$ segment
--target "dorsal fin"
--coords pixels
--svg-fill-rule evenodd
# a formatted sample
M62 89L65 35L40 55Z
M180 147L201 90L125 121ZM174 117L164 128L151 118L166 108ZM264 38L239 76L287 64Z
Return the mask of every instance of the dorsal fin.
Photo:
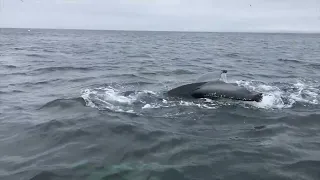
M220 80L227 83L227 70L222 70L221 74L220 75Z

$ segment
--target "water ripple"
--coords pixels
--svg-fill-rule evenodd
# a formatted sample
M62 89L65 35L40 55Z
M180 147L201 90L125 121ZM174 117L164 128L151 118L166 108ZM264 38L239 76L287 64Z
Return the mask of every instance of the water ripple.
M52 179L62 180L69 179L144 179L148 180L163 179L187 180L204 179L299 179L318 180L319 174L320 97L319 72L319 34L208 33L115 31L15 29L2 29L0 36L0 118L1 122L0 133L0 179L25 179L29 180ZM264 93L263 100L258 103L205 99L193 100L169 98L165 92L179 85L199 80L218 78L222 69L228 70L228 81L248 89Z

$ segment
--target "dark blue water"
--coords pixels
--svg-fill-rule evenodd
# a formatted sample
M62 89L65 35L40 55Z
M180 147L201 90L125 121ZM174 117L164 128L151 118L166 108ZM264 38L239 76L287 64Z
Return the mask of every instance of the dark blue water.
M274 34L151 32L50 30L0 29L0 179L7 180L81 180L220 180L224 179L233 180L265 179L280 180L320 180L320 107L319 103L320 47L320 34ZM228 69L228 80L248 89L264 93L263 102L256 103L221 100L173 100L165 96L165 92L174 87L206 78L217 78L222 69Z

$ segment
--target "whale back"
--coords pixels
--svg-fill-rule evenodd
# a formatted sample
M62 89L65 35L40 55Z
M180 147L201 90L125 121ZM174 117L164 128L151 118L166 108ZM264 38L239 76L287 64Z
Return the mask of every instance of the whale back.
M226 98L239 100L248 101L261 101L262 97L262 93L251 92L245 88L232 83L227 83L220 81L214 81L212 82L208 82L200 86L195 90L192 92L192 96L196 98L208 98L212 99L221 98Z
M201 82L188 84L181 86L180 86L169 91L168 90L168 95L171 96L187 98L207 98L211 99L224 98L247 101L258 101L258 102L262 100L262 93L251 92L245 88L232 83L226 83L222 81L211 81L209 82Z
M179 97L192 98L193 96L192 97L193 92L201 86L207 83L208 82L199 82L197 83L193 83L180 86L169 91L166 93L170 96L175 96Z

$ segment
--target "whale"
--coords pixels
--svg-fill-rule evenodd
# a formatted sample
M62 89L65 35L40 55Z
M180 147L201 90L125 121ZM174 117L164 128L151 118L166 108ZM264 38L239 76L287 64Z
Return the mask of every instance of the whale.
M263 94L258 92L252 92L243 87L230 83L226 83L221 81L212 81L210 82L200 82L183 85L168 91L167 93L170 97L191 98L206 98L214 100L221 98L225 98L229 99L245 101L252 101L261 102L263 97Z
M183 85L172 89L167 92L168 96L172 97L187 98L196 98L194 99L205 98L215 100L222 98L244 101L250 101L261 102L263 97L263 93L261 93L253 91L249 91L249 90L234 83L228 83L222 80L213 80L215 81L211 81L197 82ZM226 72L228 71L223 70L225 71L222 71L221 77L226 77Z

